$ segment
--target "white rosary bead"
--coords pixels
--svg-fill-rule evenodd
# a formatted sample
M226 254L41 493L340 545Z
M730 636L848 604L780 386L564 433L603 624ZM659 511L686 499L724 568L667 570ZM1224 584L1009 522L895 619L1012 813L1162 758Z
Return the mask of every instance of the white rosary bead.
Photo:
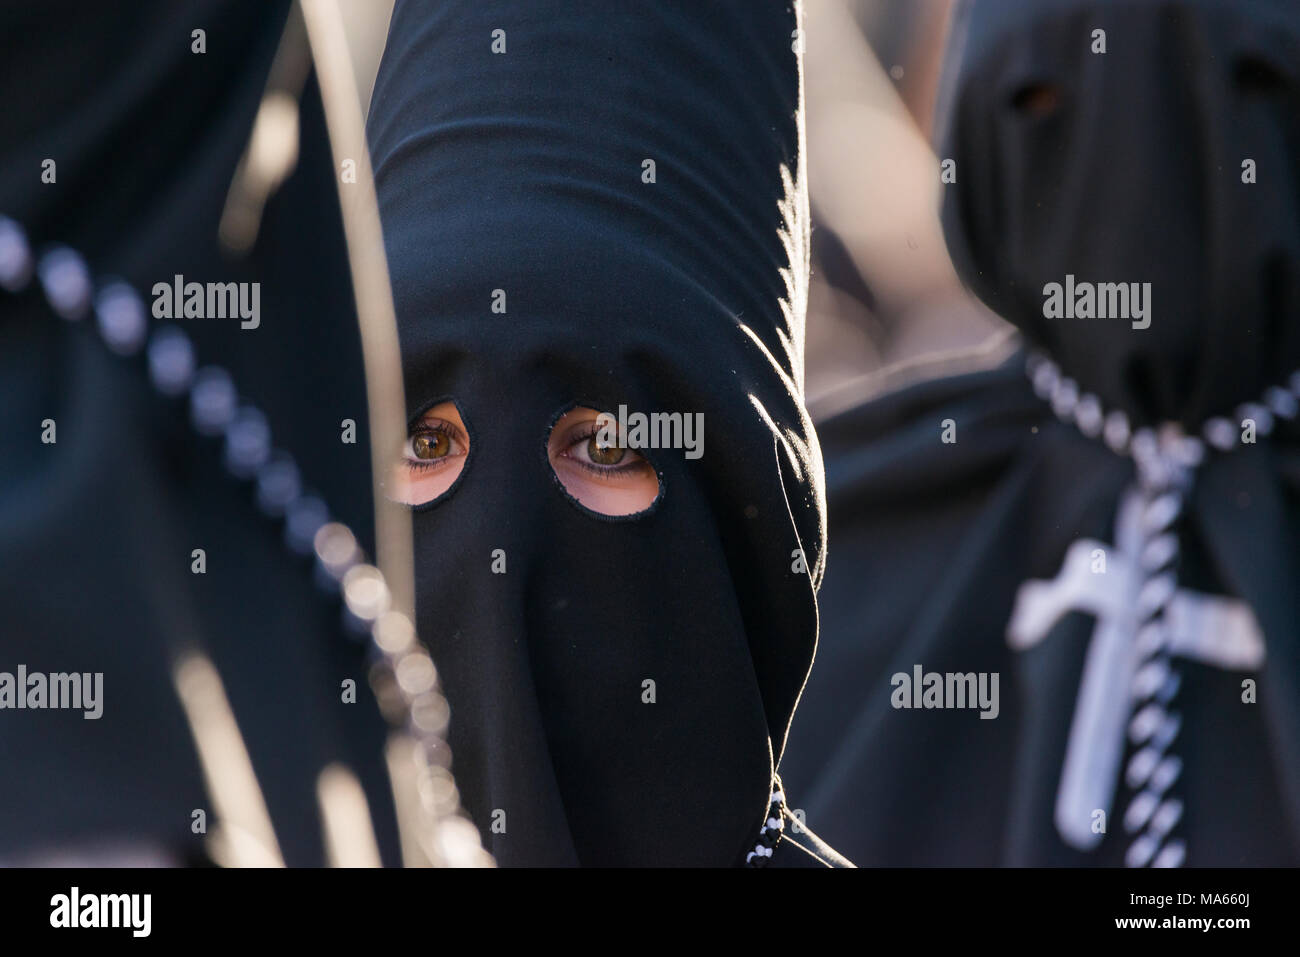
M1104 418L1099 398L1091 394L1085 394L1079 401L1075 411L1076 422L1081 432L1088 438L1096 438L1101 435Z
M1127 449L1130 437L1130 426L1127 416L1124 412L1116 410L1107 415L1104 421L1103 432L1104 440L1110 449L1118 454L1123 454Z
M41 258L37 270L48 301L56 313L66 320L77 320L83 317L89 307L91 296L91 280L85 263L79 254L68 248L60 246L53 248Z
M1237 443L1237 430L1231 421L1221 417L1216 417L1207 421L1204 425L1202 431L1208 444L1220 451L1228 451Z
M147 352L150 378L156 388L166 396L179 396L189 388L194 374L195 361L193 348L187 335L175 327L162 327L153 334Z
M1152 775L1150 783L1151 790L1156 794L1163 795L1177 779L1181 771L1182 763L1180 758L1173 754L1167 754L1156 768Z
M11 292L17 292L26 286L31 277L33 263L30 247L23 231L17 223L6 217L0 217L0 285Z
M196 430L205 435L214 436L223 434L235 417L237 405L237 395L229 375L221 368L209 366L197 372L191 392L191 419Z
M234 476L241 479L252 478L267 461L271 453L271 435L269 425L264 414L254 407L246 405L240 408L226 430L225 465Z
M1128 732L1130 741L1135 745L1141 745L1149 739L1164 720L1165 716L1164 710L1159 704L1151 703L1144 707L1133 716L1130 722Z
M1264 402L1274 414L1280 418L1289 420L1294 418L1300 411L1300 403L1294 395L1282 388L1275 386L1268 389L1265 393Z
M1067 420L1072 416L1077 405L1079 394L1077 383L1068 378L1064 378L1058 384L1051 397L1052 408L1058 417Z
M1258 436L1265 436L1271 433L1274 423L1273 416L1266 407L1257 403L1245 403L1237 408L1236 413L1239 420L1254 420Z
M298 469L291 456L283 452L275 452L257 473L256 499L259 509L265 514L277 518L284 514L290 503L297 498L301 490L301 481Z
M1035 393L1041 398L1046 399L1050 398L1060 379L1060 373L1056 366L1049 361L1041 364L1035 371L1032 382Z
M1196 436L1184 436L1179 439L1177 454L1181 465L1189 469L1198 468L1204 461L1206 453L1204 441Z
M367 564L356 564L348 570L341 580L343 598L348 611L366 625L367 631L379 617L391 608L391 595L381 572L377 567ZM400 687L412 698L432 688L436 681L436 674L431 659L421 648L400 658L395 669L395 676Z
M285 543L295 554L308 555L313 551L315 537L321 528L329 522L329 511L323 500L313 495L305 495L294 499L286 508Z
M124 282L114 281L103 287L96 297L95 306L98 329L111 351L123 356L133 355L139 351L146 337L147 325L143 304L133 288Z
M337 522L329 522L322 526L315 535L313 544L317 560L317 568L327 576L327 580L336 586L353 566L359 564L361 557L361 551L351 530L344 524Z
M1152 863L1152 868L1180 868L1186 856L1186 845L1182 840L1169 842Z

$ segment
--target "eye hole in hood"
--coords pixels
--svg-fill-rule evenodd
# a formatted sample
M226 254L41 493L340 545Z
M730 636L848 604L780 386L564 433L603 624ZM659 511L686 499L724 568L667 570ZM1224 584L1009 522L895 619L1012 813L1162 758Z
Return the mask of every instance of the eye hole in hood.
M615 413L601 412L588 406L575 406L560 414L550 430L547 442L547 458L555 477L568 496L586 510L612 518L629 518L646 512L656 504L661 494L661 481L654 467L639 449L640 439L628 430Z
M1282 96L1287 90L1288 82L1282 71L1267 60L1259 56L1247 54L1237 58L1234 67L1234 83L1243 94L1267 97Z
M1064 97L1061 89L1057 84L1045 82L1035 82L1020 86L1011 96L1011 107L1018 113L1031 118L1044 118L1055 114L1061 109Z
M470 430L458 406L453 400L445 399L435 403L413 418L401 448L392 456L384 487L389 498L396 502L414 507L427 506L445 499L459 483L469 458L471 445Z

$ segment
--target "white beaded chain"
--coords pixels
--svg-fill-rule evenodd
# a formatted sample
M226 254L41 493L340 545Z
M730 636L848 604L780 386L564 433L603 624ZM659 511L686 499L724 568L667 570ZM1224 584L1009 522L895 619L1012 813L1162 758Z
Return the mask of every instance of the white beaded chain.
M404 727L414 740L415 779L424 826L421 845L431 864L446 866L491 866L491 857L483 850L476 827L462 814L450 767L451 755L445 738L449 712L432 659L417 637L410 617L390 607L391 595L380 568L367 563L354 534L344 523L332 521L325 501L304 491L298 468L289 453L273 448L268 418L257 408L241 401L230 375L217 366L198 367L190 337L177 327L159 326L150 336L144 303L134 288L119 279L94 283L82 256L65 246L52 246L35 262L24 232L16 222L0 214L0 286L14 294L25 290L35 270L49 307L66 321L80 321L93 309L98 329L109 350L126 358L145 350L150 380L157 391L171 398L189 393L191 426L201 435L224 439L223 464L236 479L254 482L257 507L267 516L284 522L284 544L298 556L315 555L315 579L325 592L343 596L346 626L352 634L369 636L372 664L370 680L386 717L395 727Z
M1140 562L1143 581L1138 594L1136 645L1139 663L1132 681L1128 736L1134 750L1125 770L1125 782L1134 793L1122 821L1131 838L1124 861L1128 867L1179 867L1186 859L1186 842L1172 835L1184 813L1182 801L1172 793L1183 767L1178 756L1168 752L1181 727L1181 715L1172 707L1182 679L1170 653L1167 610L1176 592L1179 551L1178 525L1199 466L1204 462L1208 447L1225 453L1238 446L1238 428L1226 417L1211 418L1200 428L1201 437L1185 434L1177 423L1133 430L1125 413L1117 410L1105 415L1098 397L1085 393L1046 356L1035 352L1026 359L1026 370L1036 394L1048 402L1059 419L1078 428L1087 438L1101 438L1114 453L1133 457L1142 496ZM1287 388L1269 387L1260 403L1244 403L1235 410L1239 418L1254 421L1257 435L1270 435L1277 419L1292 420L1300 413L1300 370L1290 375Z
M774 784L765 821L759 832L758 838L753 849L746 854L745 867L763 867L769 863L784 831L784 796L779 778L775 778Z

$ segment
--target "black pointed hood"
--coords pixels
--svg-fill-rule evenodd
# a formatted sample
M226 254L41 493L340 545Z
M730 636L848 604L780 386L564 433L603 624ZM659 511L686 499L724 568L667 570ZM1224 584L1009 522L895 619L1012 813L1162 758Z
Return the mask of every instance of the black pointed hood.
M373 100L369 129L402 339L409 413L414 417L446 397L455 400L470 429L470 455L456 487L415 514L419 626L439 664L452 708L454 766L464 801L502 863L729 864L742 861L765 814L772 771L812 658L817 628L815 591L822 569L824 514L820 454L802 401L802 350L808 227L803 183L796 13L783 3L666 3L625 10L600 1L502 5L398 3ZM703 414L705 443L699 459L672 448L648 452L662 492L650 511L615 521L576 505L553 478L543 450L550 423L575 402L601 409ZM506 557L504 574L490 568L496 549Z
M944 216L948 245L962 277L985 302L1047 351L1080 386L1139 422L1178 420L1192 428L1283 381L1300 362L1300 189L1294 176L1300 154L1300 7L1285 0L1064 0L976 0L957 14L952 75L947 79L940 156L956 161L956 183L945 186ZM1047 284L1066 285L1069 275L1078 283L1150 283L1145 318L1048 318L1044 313Z

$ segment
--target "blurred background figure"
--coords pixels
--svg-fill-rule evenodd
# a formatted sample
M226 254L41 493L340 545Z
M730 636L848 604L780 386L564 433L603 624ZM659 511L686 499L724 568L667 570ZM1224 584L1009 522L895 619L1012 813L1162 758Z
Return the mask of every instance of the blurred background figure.
M846 863L805 828L791 829L778 773L788 725L815 648L824 523L821 461L801 388L808 238L797 4L683 0L615 8L602 0L485 5L475 0L405 0L397 5L370 113L370 134L401 337L412 447L403 467L413 476L461 474L416 502L417 618L442 672L453 711L450 737L465 805L503 866L819 866ZM709 449L697 455L677 440L644 442L622 426L617 444L565 422L585 405L590 427L598 410L683 411L709 424ZM548 451L568 450L608 492L634 474L648 479L649 494L628 509L581 488L562 457L525 455L549 434ZM438 434L466 446L463 465L457 445L416 452Z
M938 217L942 183L930 136L953 0L820 0L806 4L805 65L809 182L814 220L807 342L808 397L814 419L821 419L880 391L955 368L996 361L1007 326L964 291L949 261ZM968 355L970 348L985 346L984 355Z
M1291 584L1300 566L1299 490L1300 316L1300 9L1285 1L973 0L956 9L939 99L940 154L956 163L942 194L945 237L963 280L1023 334L1025 347L994 367L952 376L951 363L931 363L924 381L842 409L818 424L827 466L830 547L818 655L791 738L788 780L801 786L826 838L863 864L1131 865L1294 864L1300 856L1300 607ZM1082 288L1063 315L1047 294L1079 282L1146 286L1144 307L1108 292L1107 317Z

